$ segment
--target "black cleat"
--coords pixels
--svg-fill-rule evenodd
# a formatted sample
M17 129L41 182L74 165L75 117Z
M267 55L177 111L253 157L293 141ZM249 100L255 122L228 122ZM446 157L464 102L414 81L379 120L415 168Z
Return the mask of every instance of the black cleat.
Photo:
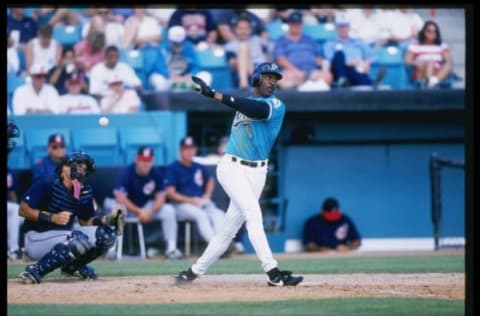
M275 268L266 273L269 275L268 281L268 285L271 286L295 286L299 284L299 283L303 281L303 276L292 276L292 272L290 271L281 271L276 268Z
M187 271L183 271L178 274L180 275L175 276L175 284L178 285L183 285L192 283L198 276L189 268Z

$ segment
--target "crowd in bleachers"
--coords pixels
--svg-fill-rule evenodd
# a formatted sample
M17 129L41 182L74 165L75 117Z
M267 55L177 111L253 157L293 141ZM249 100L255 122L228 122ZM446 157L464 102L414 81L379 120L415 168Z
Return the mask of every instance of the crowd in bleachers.
M183 91L191 89L190 75L197 75L219 90L247 89L254 65L264 61L274 61L281 67L284 77L279 88L285 90L310 91L326 91L331 89L361 87L382 87L395 89L448 87L452 63L447 44L442 42L439 25L424 20L413 9L388 7L336 8L311 7L299 9L271 8L256 9L244 8L229 9L171 8L152 6L137 6L129 8L97 7L40 7L7 7L7 32L8 36L7 59L7 112L14 114L43 113L125 113L143 110L142 93L150 91ZM436 34L432 39L428 33L433 27Z

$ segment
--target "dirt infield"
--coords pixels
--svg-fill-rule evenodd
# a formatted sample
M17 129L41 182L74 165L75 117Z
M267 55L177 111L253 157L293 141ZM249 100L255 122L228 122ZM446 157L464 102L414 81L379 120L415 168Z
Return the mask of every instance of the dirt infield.
M18 279L9 279L7 286L7 303L43 303L66 304L96 303L109 304L123 303L130 304L242 301L262 301L294 299L313 299L347 297L402 297L450 299L465 299L465 273L443 273L397 274L386 273L376 274L358 273L354 274L315 275L307 274L303 282L298 287L284 287L280 288L267 286L265 274L245 275L205 275L192 284L180 287L173 285L173 276L152 276L101 277L95 281L81 281L74 279L64 279L46 278L40 285L27 285L20 283ZM287 257L309 258L311 254L277 255L277 258ZM384 256L389 254L379 253L368 254L357 252L345 256L370 256L375 255ZM389 255L408 255L408 253L402 252ZM419 255L418 251L410 255ZM435 255L430 251L427 255ZM331 255L321 255L326 258ZM98 297L102 298L100 303Z

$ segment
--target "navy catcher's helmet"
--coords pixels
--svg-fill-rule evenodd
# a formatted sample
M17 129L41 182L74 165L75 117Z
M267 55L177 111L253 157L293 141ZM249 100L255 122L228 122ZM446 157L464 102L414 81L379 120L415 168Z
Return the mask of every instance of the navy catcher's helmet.
M277 80L279 80L283 77L281 73L280 74L280 69L278 65L274 63L269 62L265 62L260 64L255 68L255 69L252 75L252 78L251 83L253 87L256 87L260 85L262 74L274 74L277 78Z
M8 154L9 153L15 148L16 144L15 140L12 139L17 138L20 136L20 131L18 127L14 121L13 120L9 120L7 126L7 139L8 137L7 145Z
M67 165L71 167L71 179L77 179L81 182L85 181L87 177L95 172L95 163L93 159L87 154L83 152L74 152L64 157L58 167L57 170L58 175L61 175L62 166ZM83 162L87 168L86 174L83 176L79 175L77 171L77 165L82 164Z

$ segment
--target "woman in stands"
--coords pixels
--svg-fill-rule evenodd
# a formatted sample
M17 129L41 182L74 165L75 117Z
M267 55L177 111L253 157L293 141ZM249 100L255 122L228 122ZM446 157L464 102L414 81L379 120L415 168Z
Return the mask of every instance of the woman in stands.
M433 88L437 87L439 83L447 79L450 74L452 66L452 62L450 53L447 44L442 41L439 27L434 21L427 21L419 33L418 40L409 46L405 58L405 64L413 66L413 79L421 83L421 88Z

